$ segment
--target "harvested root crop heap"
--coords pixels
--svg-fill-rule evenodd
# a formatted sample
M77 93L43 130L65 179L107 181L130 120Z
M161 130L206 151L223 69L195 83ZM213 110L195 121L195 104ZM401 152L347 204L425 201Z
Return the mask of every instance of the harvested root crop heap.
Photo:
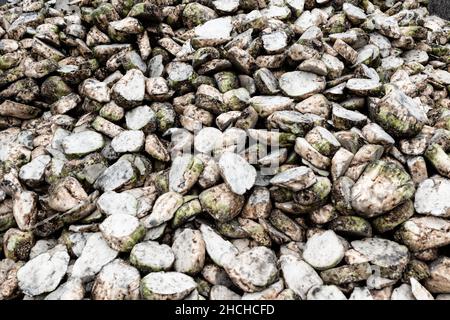
M428 14L425 1L343 0L79 0L14 0L0 7L0 131L0 299L450 299L450 72L450 22Z

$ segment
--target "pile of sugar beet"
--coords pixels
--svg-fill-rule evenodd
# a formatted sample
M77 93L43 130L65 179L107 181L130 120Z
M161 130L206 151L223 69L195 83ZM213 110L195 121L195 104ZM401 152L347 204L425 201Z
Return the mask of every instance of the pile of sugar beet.
M423 300L450 299L450 23L427 12L427 1L419 0L147 0L9 0L0 10L0 299L323 299Z

